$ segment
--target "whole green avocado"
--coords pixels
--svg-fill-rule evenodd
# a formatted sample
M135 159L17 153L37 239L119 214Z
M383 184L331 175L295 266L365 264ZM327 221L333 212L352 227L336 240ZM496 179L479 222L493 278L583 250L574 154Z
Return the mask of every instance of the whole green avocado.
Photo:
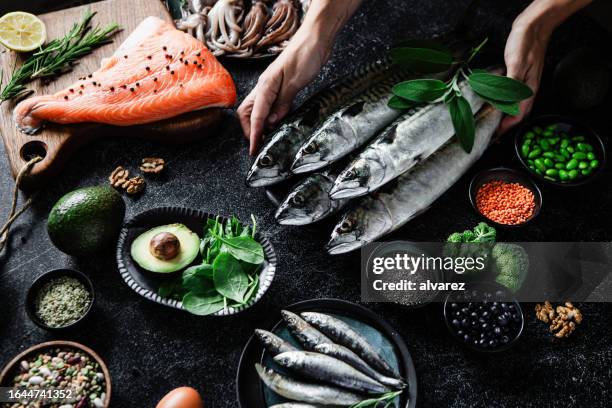
M47 228L50 239L56 247L67 254L76 256L93 254L107 248L116 239L122 225L125 213L125 204L120 194L109 186L93 186L79 189L71 192L60 198L52 209L48 217Z

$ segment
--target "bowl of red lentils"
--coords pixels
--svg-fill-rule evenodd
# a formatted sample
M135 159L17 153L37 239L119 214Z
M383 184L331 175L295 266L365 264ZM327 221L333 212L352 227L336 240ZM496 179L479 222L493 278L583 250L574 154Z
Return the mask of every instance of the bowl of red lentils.
M599 135L589 127L571 118L555 115L544 115L533 118L519 127L515 136L515 148L518 159L528 172L539 181L558 187L574 187L581 186L592 181L601 174L606 162L606 149L603 141Z
M5 396L11 397L11 402L7 402L5 406L9 408L33 408L37 407L62 408L106 408L110 407L111 391L111 379L109 371L106 365L99 355L89 348L79 343L68 341L50 341L33 346L21 353L11 360L0 372L0 387L8 387Z
M522 226L533 220L540 212L542 205L542 195L540 189L526 174L510 168L499 167L479 172L472 180L469 190L470 201L477 212L489 222L500 227L513 227Z

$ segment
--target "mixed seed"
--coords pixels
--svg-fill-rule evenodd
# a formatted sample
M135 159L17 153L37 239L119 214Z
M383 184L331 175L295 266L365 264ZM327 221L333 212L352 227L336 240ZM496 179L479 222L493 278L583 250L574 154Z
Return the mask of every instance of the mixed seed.
M531 170L537 174L551 181L567 182L590 176L600 165L600 163L594 148L582 135L571 136L556 124L552 124L545 128L535 126L523 136L521 148L521 155Z
M76 350L55 348L47 350L27 360L21 361L19 365L19 373L14 377L13 386L28 389L42 389L52 388L60 390L71 390L62 401L52 399L43 404L37 400L23 401L11 404L9 408L35 408L43 406L51 408L102 408L106 399L106 379L99 364L90 356L85 353Z
M78 279L66 276L62 276L51 280L43 285L37 294L35 300L35 312L37 317L47 326L56 328L65 327L77 321L87 312L92 300L92 295L89 291Z

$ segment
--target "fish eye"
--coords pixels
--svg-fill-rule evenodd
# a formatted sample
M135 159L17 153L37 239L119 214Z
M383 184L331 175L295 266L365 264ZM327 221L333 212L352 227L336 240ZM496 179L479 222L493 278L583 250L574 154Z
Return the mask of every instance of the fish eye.
M350 232L353 228L353 223L349 220L344 220L338 228L339 232L345 232L343 233Z
M296 194L292 199L292 203L296 206L301 206L303 205L305 201L303 196L300 194Z
M272 165L273 165L274 161L272 157L268 154L266 154L259 159L259 164L264 167L268 167Z
M318 149L316 142L312 142L305 146L304 151L305 153L310 154L315 153Z
M349 178L354 178L356 176L356 172L355 171L351 169L352 170L350 170L346 173L346 177Z

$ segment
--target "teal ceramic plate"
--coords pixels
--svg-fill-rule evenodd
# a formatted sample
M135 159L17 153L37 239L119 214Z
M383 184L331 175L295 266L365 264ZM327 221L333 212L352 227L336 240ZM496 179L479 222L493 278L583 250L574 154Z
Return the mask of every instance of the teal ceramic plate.
M286 308L295 313L314 311L330 314L344 321L361 334L373 345L377 348L390 365L397 369L408 382L408 389L395 402L397 408L412 408L416 407L417 385L415 369L410 355L405 344L399 335L391 326L370 310L362 306L350 302L333 299L315 299L294 304ZM247 344L243 352L239 366L237 377L237 390L239 403L241 408L265 408L287 401L269 390L258 378L253 365L258 362L279 372L284 373L283 369L274 364L270 355L264 351L256 338L252 337ZM277 322L270 330L279 336L295 345L299 346L290 334L278 313L275 317Z

